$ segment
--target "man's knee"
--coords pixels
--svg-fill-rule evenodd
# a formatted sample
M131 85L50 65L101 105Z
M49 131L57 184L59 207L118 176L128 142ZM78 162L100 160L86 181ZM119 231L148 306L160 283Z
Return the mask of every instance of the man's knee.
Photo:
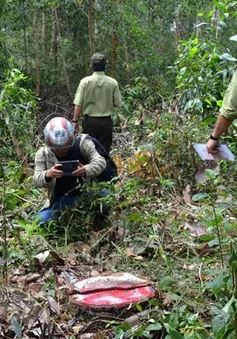
M52 210L50 209L46 209L41 211L36 215L35 220L37 225L46 224L48 224L50 221L51 220L56 218L56 215L53 216Z

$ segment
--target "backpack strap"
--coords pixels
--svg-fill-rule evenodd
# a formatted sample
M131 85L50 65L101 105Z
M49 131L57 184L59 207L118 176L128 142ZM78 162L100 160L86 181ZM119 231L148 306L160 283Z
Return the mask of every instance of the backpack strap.
M78 141L79 139L78 143L79 151L84 158L84 152L83 143L85 139L86 139L88 135L86 134L81 134L80 137L77 138Z
M85 160L83 147L80 145L82 144L81 140L81 136L78 136L76 139L74 144L71 149L72 157L72 159L76 159L80 161L83 164L85 164ZM84 137L83 135L83 139L84 141Z
M80 134L82 135L78 136L73 146L73 152L77 157L80 162L85 165L87 162L85 156L85 152L84 143L85 139L87 139L93 141L91 137L87 134Z
M100 154L100 156L104 157L106 161L106 167L101 174L96 177L96 180L100 182L104 182L109 181L115 177L119 176L118 175L117 169L116 165L112 159L109 154L97 139L86 134L81 134L79 138L78 136L77 139L74 145L75 152L77 152L77 155L79 160L82 164L86 164L86 161L84 155L85 154L83 144L85 140L85 139L90 140L94 143L96 151Z
M110 157L109 153L105 150L104 146L95 138L88 135L87 134L86 139L87 139L91 140L94 144L97 151L100 155L106 159L109 159Z

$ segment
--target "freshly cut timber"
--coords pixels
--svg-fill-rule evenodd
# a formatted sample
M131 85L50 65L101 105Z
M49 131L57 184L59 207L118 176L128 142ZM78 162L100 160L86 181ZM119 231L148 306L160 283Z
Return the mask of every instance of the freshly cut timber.
M84 293L108 290L115 289L113 288L122 290L131 289L136 287L140 287L150 285L152 283L147 280L139 278L129 273L123 272L115 273L107 275L102 275L85 279L85 280L74 282L73 286L71 286L72 290L71 293Z
M83 294L75 294L70 297L72 302L80 305L80 306L96 308L98 307L101 308L122 307L131 304L135 304L146 300L155 296L155 292L154 288L150 286L136 287L133 286L131 289L117 289L100 291Z

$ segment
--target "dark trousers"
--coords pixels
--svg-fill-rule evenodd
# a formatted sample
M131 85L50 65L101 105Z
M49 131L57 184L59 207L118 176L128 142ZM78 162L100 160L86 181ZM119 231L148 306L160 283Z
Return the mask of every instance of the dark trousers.
M82 197L79 193L78 195L70 196L65 196L67 195L57 197L54 201L52 205L38 212L35 218L36 220L36 224L46 224L50 222L52 220L57 220L61 215L65 209L76 204L76 201ZM95 212L96 218L95 223L99 224L102 219L103 223L104 221L108 214L108 210L104 210L103 213L99 210ZM103 197L109 194L109 190L105 189L104 189L99 192L99 197ZM83 197L86 201L93 197L93 193L88 193Z
M111 117L93 117L85 116L82 122L82 133L88 134L93 137L97 139L104 147L108 153L109 153L112 142L112 137L113 123Z

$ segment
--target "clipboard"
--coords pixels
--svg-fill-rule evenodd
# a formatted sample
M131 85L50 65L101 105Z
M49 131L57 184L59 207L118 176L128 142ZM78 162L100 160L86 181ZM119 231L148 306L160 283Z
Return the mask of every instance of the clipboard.
M194 143L193 146L195 150L201 158L203 160L211 160L209 161L218 160L228 160L233 161L235 160L235 156L234 155L230 150L227 145L223 144L219 144L217 150L218 150L217 153L213 154L208 153L207 150L206 144L204 144Z

